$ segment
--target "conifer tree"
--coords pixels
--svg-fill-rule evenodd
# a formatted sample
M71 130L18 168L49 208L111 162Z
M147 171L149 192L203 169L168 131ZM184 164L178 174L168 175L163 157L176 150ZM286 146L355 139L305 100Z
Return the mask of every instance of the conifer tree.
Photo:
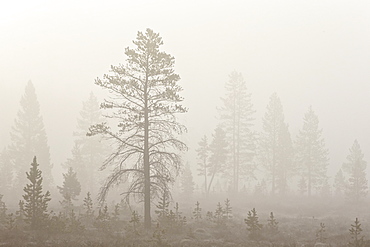
M86 197L84 198L83 202L83 206L85 210L85 217L89 218L93 217L94 213L93 208L93 203L90 192L88 192Z
M43 195L43 184L42 171L38 168L39 164L38 164L35 156L31 165L30 172L26 172L27 178L30 183L25 186L24 189L25 194L23 195L24 201L25 199L24 210L26 219L24 220L29 224L31 229L36 230L45 227L45 223L48 218L48 213L47 211L48 203L51 199L49 190Z
M256 239L259 237L259 233L262 228L262 224L260 224L258 220L257 212L254 207L251 211L248 211L248 215L246 219L244 219L245 223L247 226L247 230L249 231L251 239Z
M160 197L157 206L156 204L157 210L155 210L156 215L157 214L159 219L164 218L168 215L169 211L169 206L170 200L168 191L164 190L161 197Z
M137 226L139 225L140 221L140 217L136 211L134 210L131 215L131 217L129 223L132 223L134 232L138 233L137 232Z
M269 231L274 234L278 232L278 223L273 213L274 212L270 212L270 216L269 217L267 226Z
M81 189L84 194L88 192L88 191L94 195L96 195L99 189L100 183L98 173L103 173L99 170L102 165L106 155L107 149L106 144L100 136L87 136L90 126L104 121L102 115L98 101L95 95L91 91L89 98L83 102L83 106L80 112L80 116L77 120L77 130L73 133L76 139L72 151L72 157L67 160L64 165L66 167L72 167L77 174L77 178L81 183Z
M77 233L82 231L84 228L79 218L77 218L77 217L73 209L69 212L67 221L68 223L66 227L67 232L73 233Z
M23 225L24 223L25 218L24 201L22 200L20 200L18 204L19 208L16 212L16 221L17 225Z
M179 206L177 202L176 203L174 209L175 209L175 213L174 211L175 216L175 220L179 227L180 226L184 226L186 223L186 216L182 216L182 212L179 211Z
M302 130L298 134L296 142L297 157L297 162L302 175L307 182L307 192L310 197L312 193L312 188L316 187L320 187L327 178L328 155L328 151L325 146L325 142L322 136L322 131L319 127L319 121L317 116L310 106L308 111L304 117L304 121Z
M9 147L9 154L12 160L13 167L15 170L16 176L15 187L21 189L27 181L23 174L27 169L28 162L35 156L37 156L44 174L44 185L48 190L52 189L53 179L51 169L52 171L52 165L50 159L50 153L46 134L42 118L40 114L40 108L35 91L35 89L31 81L29 81L26 87L25 92L20 102L21 108L18 112L11 133L11 144Z
M186 163L184 170L180 177L180 183L182 196L188 198L186 199L191 199L192 196L194 192L194 184L192 172L190 168L190 167L189 163Z
M334 180L335 195L338 196L343 196L345 194L347 186L344 175L343 174L342 169L338 169L340 170L336 173Z
M360 238L360 235L362 231L361 225L357 217L354 224L351 224L351 228L349 229L352 241L350 243L349 241L349 246L360 247L364 246L364 240L362 235Z
M225 217L227 220L231 218L232 218L232 209L231 204L229 199L227 198L225 201L225 206L224 211Z
M198 169L197 169L199 173L197 174L200 176L204 176L204 182L205 190L204 190L206 195L207 195L208 187L207 179L208 173L208 168L209 164L208 163L209 155L210 149L209 151L209 146L208 142L207 137L205 134L199 143L198 142L199 148L196 150L199 163L198 161Z
M283 108L279 97L275 93L270 97L270 101L263 119L263 131L260 138L260 159L269 175L271 182L271 192L273 196L277 190L283 195L287 189L287 178L292 175L294 171L293 168L293 150L292 143L288 127L284 119Z
M98 215L94 223L95 226L100 229L107 232L110 230L110 226L109 222L111 218L108 211L108 207L107 205L101 206L103 207L99 208Z
M111 97L105 100L101 107L108 110L107 117L118 120L118 128L112 128L106 124L98 124L90 127L90 134L101 134L107 138L114 141L113 151L107 159L102 168L113 166L113 171L104 184L101 191L101 200L105 197L111 187L127 180L131 182L126 195L136 195L144 199L144 225L147 230L151 227L151 199L157 192L167 188L169 183L172 183L182 164L180 152L188 150L186 144L179 140L178 136L186 131L185 127L177 121L176 114L188 112L186 108L181 105L183 99L180 95L182 89L177 83L180 78L174 71L175 58L159 49L163 44L162 37L148 28L145 33L138 32L137 39L133 41L135 49L126 48L127 63L125 65L111 66L110 74L104 75L103 79L96 79L96 84L109 91Z
M350 153L347 157L347 162L343 163L343 168L349 175L348 184L346 193L348 198L356 202L360 201L363 197L367 196L368 188L366 176L366 162L363 158L364 156L361 150L359 143L355 140L353 145L351 149L350 148Z
M218 175L222 173L223 172L226 165L227 157L227 146L228 144L226 140L226 135L224 131L219 127L217 127L213 135L213 139L210 145L210 150L211 154L209 161L209 167L208 172L211 177L210 181L209 182L207 191L207 195L209 195L211 189L212 183L216 175Z
M226 139L229 144L228 149L228 154L230 155L231 165L227 174L231 174L232 191L235 193L239 191L239 182L242 176L242 175L253 176L254 167L253 160L255 153L255 134L252 130L254 118L253 116L255 111L251 102L251 94L247 92L246 84L241 73L234 71L229 75L229 81L225 84L226 97L222 99L223 105L220 111L223 129L226 131Z
M214 217L216 221L217 224L220 225L223 223L224 223L224 211L223 207L222 207L220 202L218 202L214 215Z
M197 201L196 204L196 206L193 211L193 218L197 221L201 219L202 218L201 214L201 210L203 209L201 209L199 201Z
M73 204L73 200L76 200L81 191L81 186L78 180L77 179L77 174L74 172L72 167L68 167L68 172L63 174L64 182L63 180L63 185L62 187L58 186L59 191L62 195L63 197L63 201L61 202L64 208L64 210L65 208L69 214L70 212L68 211L72 210Z

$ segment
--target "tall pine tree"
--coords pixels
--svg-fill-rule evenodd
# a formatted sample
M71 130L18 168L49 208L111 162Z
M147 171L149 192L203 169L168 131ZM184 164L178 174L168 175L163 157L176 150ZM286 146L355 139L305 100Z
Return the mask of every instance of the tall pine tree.
M304 117L303 128L299 133L296 140L297 162L298 165L303 177L304 177L307 182L307 192L310 197L312 193L312 189L316 186L316 188L321 187L327 177L328 155L328 151L325 146L325 142L322 136L322 129L319 129L319 121L317 116L312 109L311 105L308 111Z
M15 186L20 190L27 181L24 176L24 172L27 171L27 164L32 157L37 156L41 165L41 167L44 173L44 187L50 190L53 184L52 169L52 165L50 161L50 153L45 130L42 118L40 114L40 108L35 91L35 89L31 81L29 81L26 87L25 92L20 101L21 108L17 114L11 133L11 145L9 146L9 150L16 176Z
M287 180L289 176L293 174L293 147L288 127L284 120L283 108L280 99L275 92L270 98L270 101L263 119L263 131L260 138L260 159L266 170L268 172L271 183L271 192L274 196L277 190L283 194L287 191Z
M81 189L83 194L89 192L93 195L96 196L100 187L99 176L100 171L99 170L103 163L105 158L105 154L107 150L106 143L102 140L101 136L87 136L87 134L91 125L103 122L103 118L98 101L95 95L91 92L88 99L83 102L83 106L80 112L80 116L77 120L77 131L74 132L75 140L72 152L72 157L67 160L64 165L66 168L71 167L77 172L77 178L81 183Z
M347 157L347 161L343 165L343 169L349 176L347 189L346 194L348 198L355 202L357 202L367 195L368 190L368 186L366 176L366 168L367 164L364 159L364 155L359 144L357 140L355 140L353 145L350 150L350 154Z
M185 132L186 128L176 120L177 113L184 113L188 110L180 103L184 100L180 95L182 88L177 84L180 78L174 71L175 58L159 49L164 44L161 37L150 29L146 29L146 32L138 32L137 39L133 41L135 48L126 48L125 53L127 59L125 65L112 66L109 74L104 75L103 79L97 79L96 84L109 91L110 95L101 106L108 111L107 117L116 120L117 126L112 128L106 124L97 124L90 128L91 134L101 134L114 141L113 151L106 161L105 166L113 166L112 172L103 186L101 192L101 199L105 198L110 188L128 179L130 183L126 195L139 196L144 199L144 225L146 229L151 228L151 198L159 191L168 189L168 184L173 181L182 164L180 152L188 150L186 144L178 139L179 135Z
M253 116L255 112L251 100L251 94L247 92L246 84L241 73L234 71L229 75L229 81L225 84L226 97L222 98L223 102L223 106L220 110L223 129L225 130L228 143L229 153L232 165L227 170L227 174L231 175L232 190L235 192L239 192L239 182L242 176L243 175L252 176L254 168L253 160L255 153L255 135L252 130L254 118Z

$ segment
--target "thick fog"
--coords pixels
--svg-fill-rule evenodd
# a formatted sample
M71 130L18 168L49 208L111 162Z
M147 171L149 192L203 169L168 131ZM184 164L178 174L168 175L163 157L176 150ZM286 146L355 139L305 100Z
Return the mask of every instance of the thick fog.
M363 224L365 238L369 239L370 220L368 212L370 171L370 2L365 0L353 1L315 0L249 1L175 1L171 0L107 1L8 1L0 7L0 149L0 198L0 245L16 241L36 242L28 230L48 230L53 234L47 237L49 242L61 244L59 233L82 234L80 242L91 244L102 236L102 246L112 246L113 241L123 247L147 237L148 244L154 238L158 246L192 246L197 240L210 244L209 239L223 237L215 246L225 246L228 241L236 246L253 246L254 241L275 241L281 246L324 243L324 222L327 226L328 243L338 246L353 240L354 233L349 234L348 227L359 229L359 219ZM145 33L148 28L159 34L165 44L160 49L175 58L175 71L181 78L178 83L182 88L183 105L188 108L188 113L178 114L177 120L189 130L178 138L190 148L182 154L184 165L176 182L168 188L170 169L167 164L178 165L175 154L167 161L160 155L152 157L149 140L138 142L137 175L128 178L128 182L139 181L133 191L143 195L143 200L135 204L126 203L114 189L112 198L98 202L98 180L86 164L103 163L102 155L115 153L112 142L103 144L95 138L88 145L90 160L82 162L80 146L86 136L80 131L87 123L80 120L84 103L96 96L100 104L110 93L94 83L108 73L113 65L126 64L125 48L133 47L139 31ZM40 196L43 210L37 220L29 216L22 218L23 206L19 200L25 199L26 210L31 197L21 195L26 180L25 169L5 164L18 162L28 155L13 151L24 144L20 141L12 143L11 133L16 130L25 91L33 97L33 86L39 103L41 120L33 121L38 124L43 121L46 134L41 131L36 133L43 156L38 159L47 164L50 150L50 162L43 174L53 174L54 180L44 177L45 188L51 188L51 202L47 212L48 194ZM210 144L216 135L230 139L230 133L217 128L222 121L220 117L227 91L225 87L232 73L242 75L255 112L251 129L256 135L244 131L236 137L244 140L233 146L230 142L218 149L205 148L215 156L206 162L208 177L199 175L199 156L202 136L206 135ZM325 149L322 153L320 140L316 142L317 153L315 157L296 159L306 137L296 138L303 127L304 117L311 108L317 116L329 159L325 172ZM270 133L264 133L263 120L271 98L280 99L285 120L277 123L279 144L274 143L273 152L263 157L266 147L263 142ZM239 177L239 145L249 146L255 140L256 156L240 155L241 163L257 165L254 178ZM80 185L73 184L79 191L68 195L65 185L67 168L75 164ZM279 174L283 180L279 193L275 193L275 155L278 151L283 172ZM216 163L221 161L222 147L232 152L225 154L230 174L209 171L219 169ZM140 133L149 133L147 120L140 124L145 111L141 109L133 114ZM175 148L182 149L182 145L163 129L152 141L168 138ZM271 220L263 229L257 223L251 227L257 209L261 221ZM277 230L272 211L281 223L280 234L267 232L267 226ZM168 190L173 190L173 200L164 207ZM94 206L85 207L93 189ZM127 183L120 183L119 193L128 188ZM311 163L318 165L311 180ZM167 236L169 245L162 245L162 236ZM100 180L108 176L108 171L101 171ZM347 166L343 164L350 153L352 158ZM42 243L46 235L36 235ZM30 165L37 166L36 157ZM70 168L69 177L76 176ZM154 104L158 111L165 109ZM30 112L37 112L35 104ZM149 190L149 185L160 188ZM139 223L143 214L144 224ZM102 130L97 127L90 132ZM235 127L226 126L226 131ZM220 202L226 204L222 210Z
M329 176L334 174L341 166L354 140L358 140L365 154L365 160L370 150L369 112L370 70L370 33L369 1L357 1L353 3L346 1L157 1L127 1L84 2L66 1L57 4L46 1L15 2L8 1L1 9L0 83L1 87L0 108L1 121L0 138L0 148L10 144L9 132L19 109L19 102L28 79L34 83L47 133L55 175L60 174L56 169L68 157L73 144L73 133L82 103L92 90L101 100L102 90L94 84L94 79L108 72L110 66L125 62L124 48L131 46L136 33L148 27L161 34L164 41L164 50L176 58L176 71L181 77L180 83L184 89L185 104L189 109L185 122L189 130L187 137L190 150L187 156L194 163L194 150L202 134L210 135L217 123L218 114L216 108L221 105L220 97L224 97L224 87L230 73L235 70L242 73L252 96L252 102L256 110L256 130L261 129L261 119L266 109L270 95L275 91L282 100L285 116L293 139L302 127L304 114L311 104L318 117L330 154Z

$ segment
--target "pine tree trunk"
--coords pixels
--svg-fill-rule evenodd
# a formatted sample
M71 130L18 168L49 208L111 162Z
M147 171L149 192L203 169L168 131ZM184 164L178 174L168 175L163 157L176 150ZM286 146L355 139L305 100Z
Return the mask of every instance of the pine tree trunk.
M148 85L148 78L146 78L144 89L144 226L147 230L151 228L150 203L150 173L149 152L149 131L148 110L148 95L147 91Z

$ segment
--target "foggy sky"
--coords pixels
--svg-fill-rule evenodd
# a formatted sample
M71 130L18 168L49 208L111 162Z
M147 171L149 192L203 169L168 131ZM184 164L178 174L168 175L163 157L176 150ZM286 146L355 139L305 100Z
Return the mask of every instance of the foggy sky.
M221 105L220 97L224 96L223 90L229 74L234 70L242 72L256 110L256 131L261 129L261 121L271 94L277 92L282 102L286 119L293 139L302 127L304 115L311 104L318 117L330 155L329 175L333 175L345 160L355 139L359 141L366 160L370 163L370 26L370 1L303 1L299 0L269 1L148 1L64 1L57 3L46 1L9 1L0 8L0 116L1 121L0 136L0 149L10 143L9 132L20 107L19 102L29 79L34 83L44 121L54 167L59 167L70 155L73 144L73 136L82 104L92 90L101 100L102 90L94 84L94 79L108 72L111 64L125 63L124 48L133 46L132 42L136 37L137 32L150 28L160 33L165 43L162 49L176 58L176 71L181 77L180 83L184 89L185 104L189 109L185 123L190 131L186 138L191 149L187 156L192 157L202 134L210 135L218 122L216 107ZM368 163L368 178L370 172Z

